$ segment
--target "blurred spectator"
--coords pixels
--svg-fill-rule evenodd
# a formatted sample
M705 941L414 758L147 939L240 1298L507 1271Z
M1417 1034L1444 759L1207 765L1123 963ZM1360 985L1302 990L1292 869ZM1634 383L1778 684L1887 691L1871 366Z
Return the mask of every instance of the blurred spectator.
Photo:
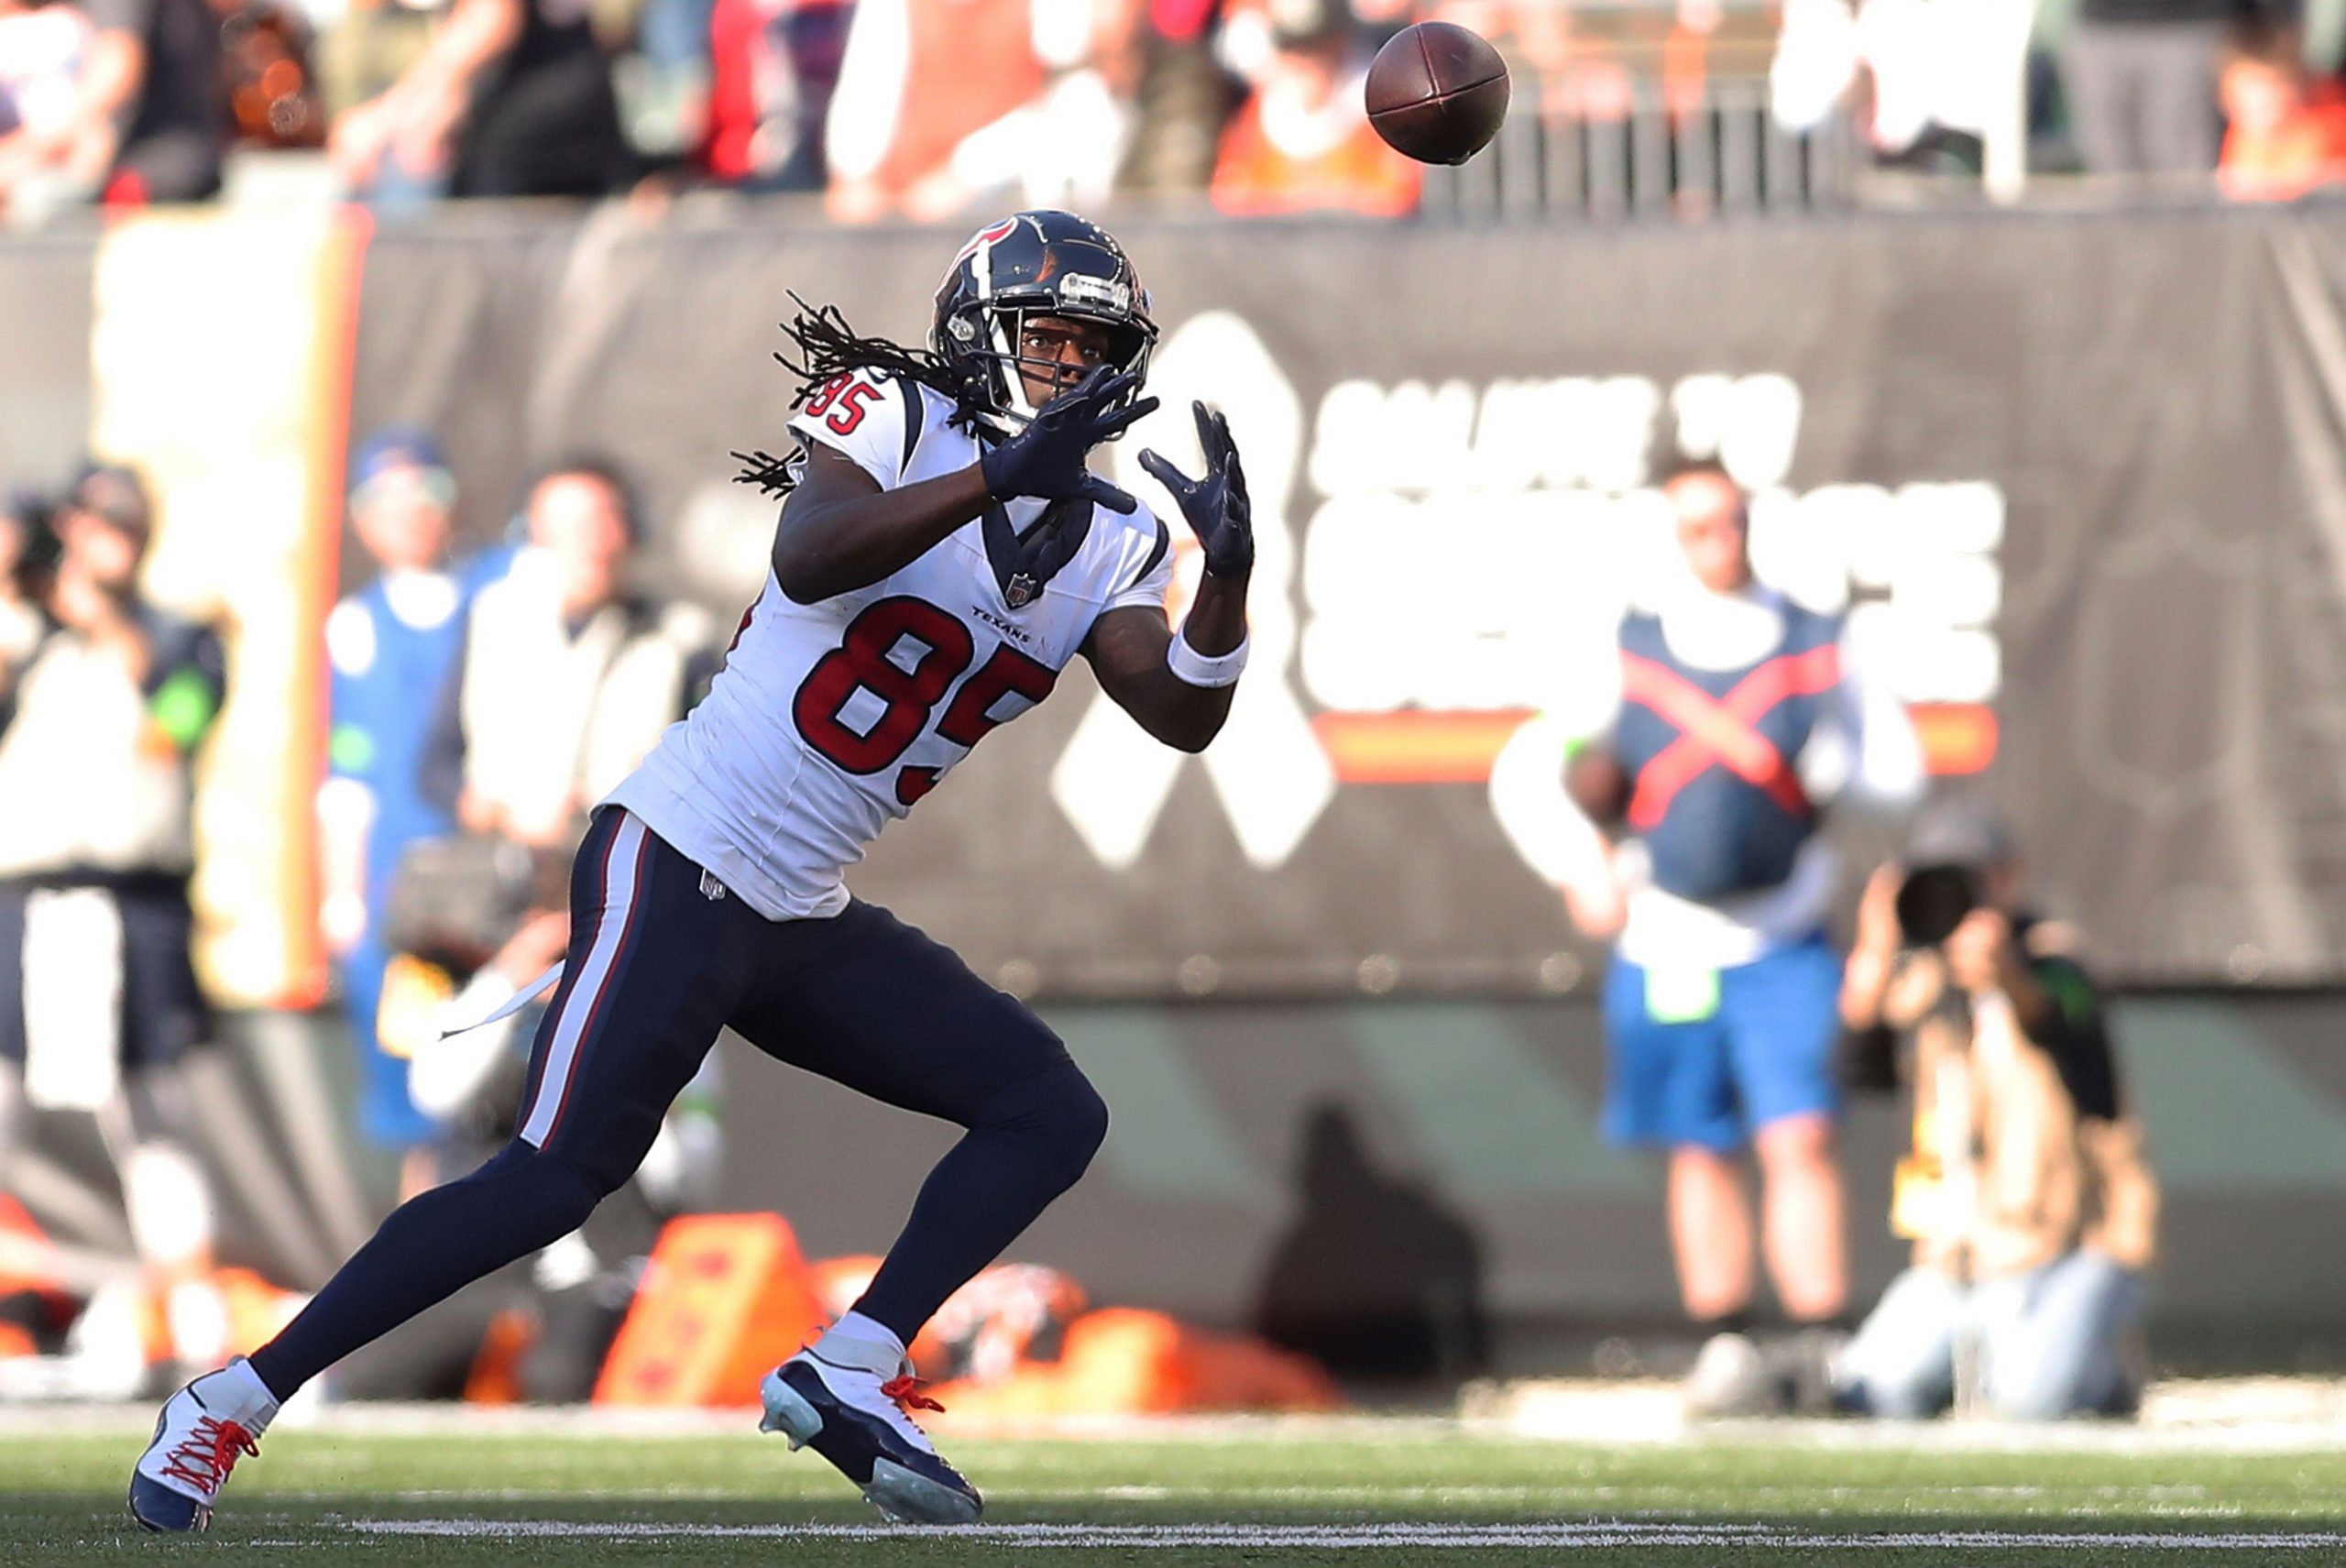
M1760 1253L1788 1317L1827 1338L1847 1305L1843 1190L1835 1144L1838 1100L1831 1071L1840 964L1825 930L1837 881L1834 850L1818 832L1825 806L1904 807L1920 794L1923 759L1904 710L1850 658L1841 621L1801 609L1752 576L1745 496L1718 464L1694 461L1664 483L1687 573L1660 593L1660 614L1631 614L1618 631L1618 700L1574 724L1545 715L1520 729L1493 767L1492 807L1525 861L1560 887L1574 922L1589 938L1617 940L1603 998L1610 1055L1605 1130L1614 1142L1668 1150L1668 1220L1686 1312L1707 1335L1687 1391L1694 1414L1746 1413L1765 1399L1761 1348L1749 1336ZM1739 1157L1754 1148L1765 1192L1757 1228ZM1600 822L1623 833L1617 848L1607 844Z
M70 5L15 0L0 0L0 219L5 219L32 184L55 171L71 147L77 116L77 83L91 31L87 19Z
M1781 28L1770 69L1770 110L1777 123L1798 134L1821 126L1849 96L1862 59L1854 0L1785 0Z
M1037 96L960 141L948 166L948 177L918 193L923 210L940 214L979 203L989 207L1058 208L1095 206L1110 197L1133 135L1143 66L1138 36L1140 11L1136 0L1034 0L1035 48L1048 75Z
M2227 195L2242 200L2290 200L2319 186L2346 181L2346 92L2335 79L2309 82L2297 38L2287 28L2259 27L2243 30L2226 60L2221 76L2222 103L2229 127L2221 153L2220 179Z
M167 1303L171 1343L181 1362L218 1365L228 1323L210 1280L214 1209L204 1172L187 1150L177 1063L209 1034L209 1014L192 966L192 752L209 729L225 694L225 654L215 635L161 613L140 598L136 580L151 532L151 505L141 479L126 468L93 468L79 482L53 519L60 550L48 602L51 625L17 671L0 710L0 1168L18 1146L27 1106L93 1112L120 1175L134 1239Z
M424 795L472 833L500 835L525 845L568 849L583 834L591 807L639 762L685 705L690 635L628 594L626 579L638 526L625 482L600 460L578 458L551 466L530 488L526 508L529 540L501 580L480 589L464 620L463 645L436 713L424 762Z
M718 181L762 190L811 191L824 189L828 173L824 156L824 129L839 81L854 9L853 0L717 0L710 20L710 76L707 126L698 159L703 171Z
M1143 11L1137 46L1141 75L1135 109L1135 123L1120 182L1124 190L1139 194L1162 196L1201 193L1210 184L1222 127L1238 100L1236 84L1215 59L1210 37L1218 0L1148 0Z
M84 0L92 31L79 51L80 62L71 108L59 108L52 89L22 156L57 171L82 190L102 190L106 203L124 205L200 200L218 192L230 122L219 19L206 0Z
M965 140L1036 101L1048 84L1050 69L1037 39L1046 30L1045 14L1073 16L1083 11L1090 0L859 0L826 132L831 213L845 221L865 221L893 214L936 219L959 209L971 192L953 165Z
M1933 1415L1977 1391L1994 1413L2017 1420L2132 1413L2140 1395L2139 1329L2154 1243L2158 1195L2135 1120L2126 1113L2099 992L2074 956L2072 934L2027 912L2021 901L2021 868L2002 823L1974 804L1942 802L1917 822L1902 864L1878 871L1865 897L1840 1002L1852 1084L1889 1090L1902 1078L1913 1094L1913 1154L1899 1166L1892 1202L1892 1226L1915 1243L1913 1265L1890 1287L1839 1362L1835 1381L1850 1407L1895 1419ZM1900 1074L1897 1036L1912 1041Z
M1109 197L1133 137L1143 76L1143 0L860 0L826 131L832 213L850 222L894 213L931 221L979 205L1086 206Z
M323 874L322 927L339 959L345 1001L360 1058L360 1130L379 1146L407 1150L427 1140L433 1127L408 1101L406 1062L387 1052L378 1026L390 951L383 938L383 916L401 852L410 842L453 832L454 816L425 799L421 775L433 695L448 682L459 645L466 589L447 565L456 485L434 440L421 431L391 430L372 437L354 460L350 510L354 534L378 571L372 582L337 605L326 622L326 641L332 672L332 725L327 777L318 801Z
M335 169L351 190L384 205L396 205L445 194L485 197L597 196L618 188L629 176L630 155L622 137L609 66L581 0L454 0L421 57L386 91L344 114L334 126L330 145Z
M1968 4L1914 0L1788 0L1770 75L1771 109L1779 124L1797 133L1818 129L1846 103L1857 102L1875 150L1890 160L1928 156L1952 134L1963 145L2017 135L2023 126L2020 103L2034 14L2034 0L1975 0Z
M324 30L318 54L319 76L330 121L389 91L429 49L439 5L435 0L355 0L338 20Z
M1363 96L1367 60L1362 38L1342 0L1271 0L1266 11L1269 56L1249 69L1243 26L1238 20L1237 64L1254 82L1254 91L1223 134L1211 185L1213 205L1228 214L1255 214L1332 208L1394 216L1414 210L1422 181L1419 166L1385 145L1367 121Z
M2097 174L2209 173L2217 167L2219 148L2217 72L2228 19L2236 8L2236 0L2082 0L2077 24L2063 57L2063 80L2077 144L2088 171Z

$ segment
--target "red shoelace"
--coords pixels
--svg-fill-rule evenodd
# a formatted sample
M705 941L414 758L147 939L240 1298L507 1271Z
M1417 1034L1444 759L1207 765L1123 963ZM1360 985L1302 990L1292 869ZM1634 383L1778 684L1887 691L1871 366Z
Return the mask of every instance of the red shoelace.
M197 1422L189 1438L169 1452L162 1475L186 1481L203 1488L206 1497L215 1496L228 1476L240 1453L258 1455L257 1439L240 1423L206 1417Z
M880 1392L908 1412L918 1409L944 1413L945 1407L919 1392L926 1384L925 1380L907 1374L882 1384Z

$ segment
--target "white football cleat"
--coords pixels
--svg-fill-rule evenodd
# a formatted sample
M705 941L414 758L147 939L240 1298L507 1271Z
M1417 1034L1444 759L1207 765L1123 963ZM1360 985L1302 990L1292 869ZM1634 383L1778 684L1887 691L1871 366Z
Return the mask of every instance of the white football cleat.
M239 1456L258 1453L258 1440L276 1414L278 1403L241 1356L222 1370L198 1377L167 1400L159 1418L152 1441L135 1466L128 1492L129 1511L141 1526L158 1532L189 1532L206 1529L220 1493Z
M761 1431L784 1432L794 1449L810 1446L860 1487L867 1500L893 1520L934 1524L968 1524L978 1519L983 1504L975 1488L941 1457L908 1413L912 1409L943 1409L921 1393L910 1362L891 1349L832 1332L775 1368L761 1383L764 1412Z

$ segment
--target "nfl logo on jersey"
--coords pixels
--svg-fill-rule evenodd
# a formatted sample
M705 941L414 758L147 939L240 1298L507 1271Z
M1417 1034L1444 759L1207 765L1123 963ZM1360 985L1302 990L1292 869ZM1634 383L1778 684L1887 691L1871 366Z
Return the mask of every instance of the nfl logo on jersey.
M1037 590L1036 580L1027 573L1020 572L1014 575L1004 589L1004 602L1014 610L1022 609L1032 602Z

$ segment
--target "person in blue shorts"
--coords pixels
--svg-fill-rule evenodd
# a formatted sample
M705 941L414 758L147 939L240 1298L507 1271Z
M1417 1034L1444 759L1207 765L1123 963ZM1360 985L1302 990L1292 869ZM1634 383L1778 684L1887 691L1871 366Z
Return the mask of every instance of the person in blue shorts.
M1811 612L1754 577L1744 492L1718 463L1683 464L1663 482L1687 571L1619 626L1617 692L1577 725L1546 714L1519 729L1493 769L1493 808L1525 860L1559 886L1577 927L1615 945L1603 998L1610 1053L1605 1129L1616 1143L1667 1151L1669 1229L1684 1308L1705 1338L1687 1394L1697 1413L1727 1413L1760 1383L1761 1353L1749 1336L1759 1258L1763 1255L1780 1303L1794 1324L1837 1325L1847 1306L1843 1190L1834 1140L1838 1104L1832 1067L1841 964L1825 927L1837 882L1833 852L1818 833L1828 801L1902 807L1917 798L1924 778L1919 749L1902 707L1855 669L1840 619ZM1763 1187L1757 1223L1741 1156L1753 1150Z

